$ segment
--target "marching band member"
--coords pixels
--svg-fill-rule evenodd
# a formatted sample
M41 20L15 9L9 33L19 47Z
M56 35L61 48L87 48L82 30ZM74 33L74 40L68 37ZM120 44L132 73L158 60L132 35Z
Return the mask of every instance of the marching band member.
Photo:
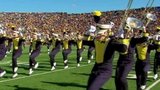
M21 36L19 31L15 31L15 27L12 27L13 33L13 38L12 39L13 43L13 47L12 60L12 64L13 74L12 78L14 78L18 76L17 69L18 71L17 58L19 58L22 54L22 46L24 41L25 41L22 35Z
M143 40L140 38L135 38L133 35L133 30L130 28L132 27L126 26L125 27L120 36L122 37L119 37L119 42L126 45L127 46L126 50L127 51L123 53L119 53L119 56L116 69L115 80L116 90L128 90L128 86L127 79L126 79L129 73L132 69L132 67L134 62L134 58L135 48L136 44L141 43Z
M44 33L46 34L46 42L48 54L50 53L50 48L51 44L50 39L51 41L51 36L49 32Z
M47 43L45 44L47 44L47 48L48 54L50 53L50 49L51 43L48 41L50 41L50 37L47 33L46 41L47 39Z
M51 71L55 69L56 63L55 61L55 57L60 50L61 42L61 41L58 34L52 33L53 37L51 40L50 39L52 49L49 54L51 67Z
M7 49L5 45L5 42L7 39L5 31L4 31L2 26L0 24L0 60L3 60L6 54ZM6 73L6 71L1 68L0 69L0 77L3 77Z
M149 39L148 38L149 34L145 32L147 31L144 29L143 33L143 37L142 35L141 40L142 38L141 43L136 44L136 56L137 58L135 68L137 80L136 78L137 88L137 90L142 90L146 88L146 83L148 74L147 72L149 71L150 67L149 60L150 62L150 51L154 49L155 49L154 45L149 43Z
M129 72L131 71L134 60L134 53L135 45L133 41L133 37L128 35L131 35L128 33L132 33L132 31L128 28L127 27L123 29L124 33L121 34L123 35L119 35L122 37L119 37L119 42L126 45L127 46L126 50L127 48L126 52L122 53L119 53L119 56L116 69L115 80L116 90L128 90L128 85L126 77L127 77Z
M33 72L33 69L37 69L39 64L40 63L36 62L35 58L39 55L41 50L41 46L43 42L42 38L41 40L41 35L38 33L34 33L33 37L32 46L32 51L30 56L29 57L29 74L30 76Z
M92 62L90 61L93 60L94 57L93 52L95 49L94 47L90 46L88 48L87 57L88 59L88 63ZM89 41L93 41L94 39L94 37L92 33L91 35L89 35L87 40Z
M11 38L9 38L8 41L7 49L7 53L11 53L11 48L13 43Z
M93 12L94 21L96 24L100 22L101 17L102 13L101 12L96 10L96 11ZM94 49L95 51L95 48L91 46L89 46L87 55L88 61L89 64L91 61L91 59L95 58L94 57L92 53ZM96 29L96 27L95 26L91 26L89 31L90 31L93 33L89 34L87 41L88 40L89 41L93 41L94 39L94 33ZM94 32L92 32L92 31L93 31Z
M154 59L154 79L155 81L158 77L158 66L160 66L160 27L156 27L158 28L156 30L157 34L153 36L153 41L154 39L153 44L154 44L156 48L155 47L156 51Z
M32 49L32 43L33 45L32 41L33 41L32 35L30 35L28 36L29 44L29 55L31 55Z
M88 62L89 64L93 58L93 53L92 53L95 48L92 46L88 46L87 56ZM84 34L84 38L83 41L93 41L94 38L88 33L86 34Z
M87 90L99 90L102 86L104 83L108 81L112 74L112 62L115 50L116 51L118 51L124 53L127 47L128 46L119 43L116 39L112 37L113 38L109 38L109 34L107 32L108 26L107 28L105 24L101 24L103 25L98 25L99 29L97 29L98 31L94 41L89 42L89 45L95 46L96 57L96 61L94 66L89 77L88 81Z
M11 49L13 44L12 39L9 35L11 34L8 32L12 32L10 30L12 29L10 29L8 30L7 31L8 38L7 43L7 54L11 53L13 51Z
M82 53L84 48L83 47L83 39L82 41L83 37L79 32L77 35L76 46L77 44L77 67L81 66L80 65L80 61L82 60L81 53Z
M71 52L71 47L73 42L72 42L70 38L72 38L68 36L70 35L66 35L68 34L64 32L63 35L62 45L63 49L62 53L63 57L64 65L65 66L64 69L67 69L68 67L68 56Z
M33 36L35 33L34 32L37 32L38 31L37 28L33 28L33 33L32 32L29 33L32 33L28 35L28 39L30 43L29 46L29 54L30 56L32 51L33 51L32 47L33 43L32 44L33 40ZM32 30L32 29L31 28L31 30Z

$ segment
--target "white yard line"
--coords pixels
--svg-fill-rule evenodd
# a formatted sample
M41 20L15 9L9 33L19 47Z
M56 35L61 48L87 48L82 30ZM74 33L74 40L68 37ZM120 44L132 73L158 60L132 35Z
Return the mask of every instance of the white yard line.
M42 75L51 73L56 72L67 70L74 69L78 67L71 67L67 69L61 69L53 71L50 71L42 73L34 74L29 76L25 76L14 78L9 79L5 80L1 80L0 83L5 82L16 80L25 78L29 78L30 77ZM159 83L160 83L160 79L158 80L146 88L145 90L151 90L151 88L152 88ZM135 75L136 74L129 74L127 78L136 78ZM93 65L94 63L91 64L83 65L79 66L81 67L85 67L86 66ZM28 65L28 62L21 62L19 63L17 64L23 64ZM2 63L0 65L3 64L7 64L12 62L10 61L6 61L8 62ZM148 76L149 78L153 78L153 76ZM45 63L43 62L38 62L41 63ZM150 71L149 73L151 73Z
M11 64L12 64L12 61L11 60L6 62L0 63L0 65ZM19 62L16 64L20 64L29 65L29 62ZM48 62L38 62L41 63L50 63Z
M0 63L0 65L8 64L11 63L11 60L6 62Z
M8 64L11 64L13 62L11 60L6 62L0 63L0 65ZM30 62L18 62L18 64L25 64Z
M19 62L18 65L29 65L29 62ZM41 62L40 61L40 63L41 63Z
M127 76L128 80L129 78L134 79L136 79L136 74L128 74L128 78ZM148 78L153 78L155 76L151 75L148 75Z
M38 76L51 73L56 72L67 70L78 68L87 66L92 65L95 63L91 63L93 64L82 65L79 67L70 67L67 69L61 69L53 71L50 71L42 73L34 74L29 76L25 76L14 78L9 79L5 80L1 80L0 83L5 82L16 80L20 79L27 78L35 76Z
M145 89L146 90L151 90L151 88L153 88L155 86L159 83L160 83L160 79L156 81ZM128 77L126 78L131 78L136 79L136 75L134 74L128 74ZM148 78L153 78L155 76L149 75L148 74ZM151 73L151 72L150 71L150 73Z
M152 88L159 83L160 83L160 79L158 80L151 85L144 90L151 90L151 88Z

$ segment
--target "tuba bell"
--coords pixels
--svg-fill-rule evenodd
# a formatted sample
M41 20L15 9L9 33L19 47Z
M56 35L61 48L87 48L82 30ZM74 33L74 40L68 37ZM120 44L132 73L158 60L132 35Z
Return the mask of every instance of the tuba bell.
M152 21L156 21L157 20L157 16L156 15L151 13L147 13L146 17L147 19L146 27L147 25L148 27L148 24Z
M131 27L132 28L140 28L144 25L143 24L139 19L132 17L128 17L126 21L127 26Z
M157 16L155 14L149 13L146 15L147 19L149 19L151 21L156 21L157 20Z

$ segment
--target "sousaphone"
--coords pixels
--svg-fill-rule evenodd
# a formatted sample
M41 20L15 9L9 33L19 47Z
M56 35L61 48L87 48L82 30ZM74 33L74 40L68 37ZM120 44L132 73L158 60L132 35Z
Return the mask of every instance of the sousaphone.
M148 24L152 21L156 21L157 20L157 16L156 15L151 13L147 13L146 17L147 19L146 27L147 25L148 27Z
M143 24L139 19L132 17L128 17L126 21L127 26L129 26L131 28L140 28L144 25Z

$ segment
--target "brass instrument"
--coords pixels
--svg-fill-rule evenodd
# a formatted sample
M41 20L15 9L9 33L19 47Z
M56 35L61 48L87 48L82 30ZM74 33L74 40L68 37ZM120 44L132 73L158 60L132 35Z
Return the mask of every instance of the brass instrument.
M150 22L152 21L156 21L157 20L157 16L156 15L151 13L147 13L146 18L147 18L147 22L145 26L147 27Z
M127 26L129 26L131 28L139 28L143 27L143 23L138 19L133 17L128 17L126 21Z

